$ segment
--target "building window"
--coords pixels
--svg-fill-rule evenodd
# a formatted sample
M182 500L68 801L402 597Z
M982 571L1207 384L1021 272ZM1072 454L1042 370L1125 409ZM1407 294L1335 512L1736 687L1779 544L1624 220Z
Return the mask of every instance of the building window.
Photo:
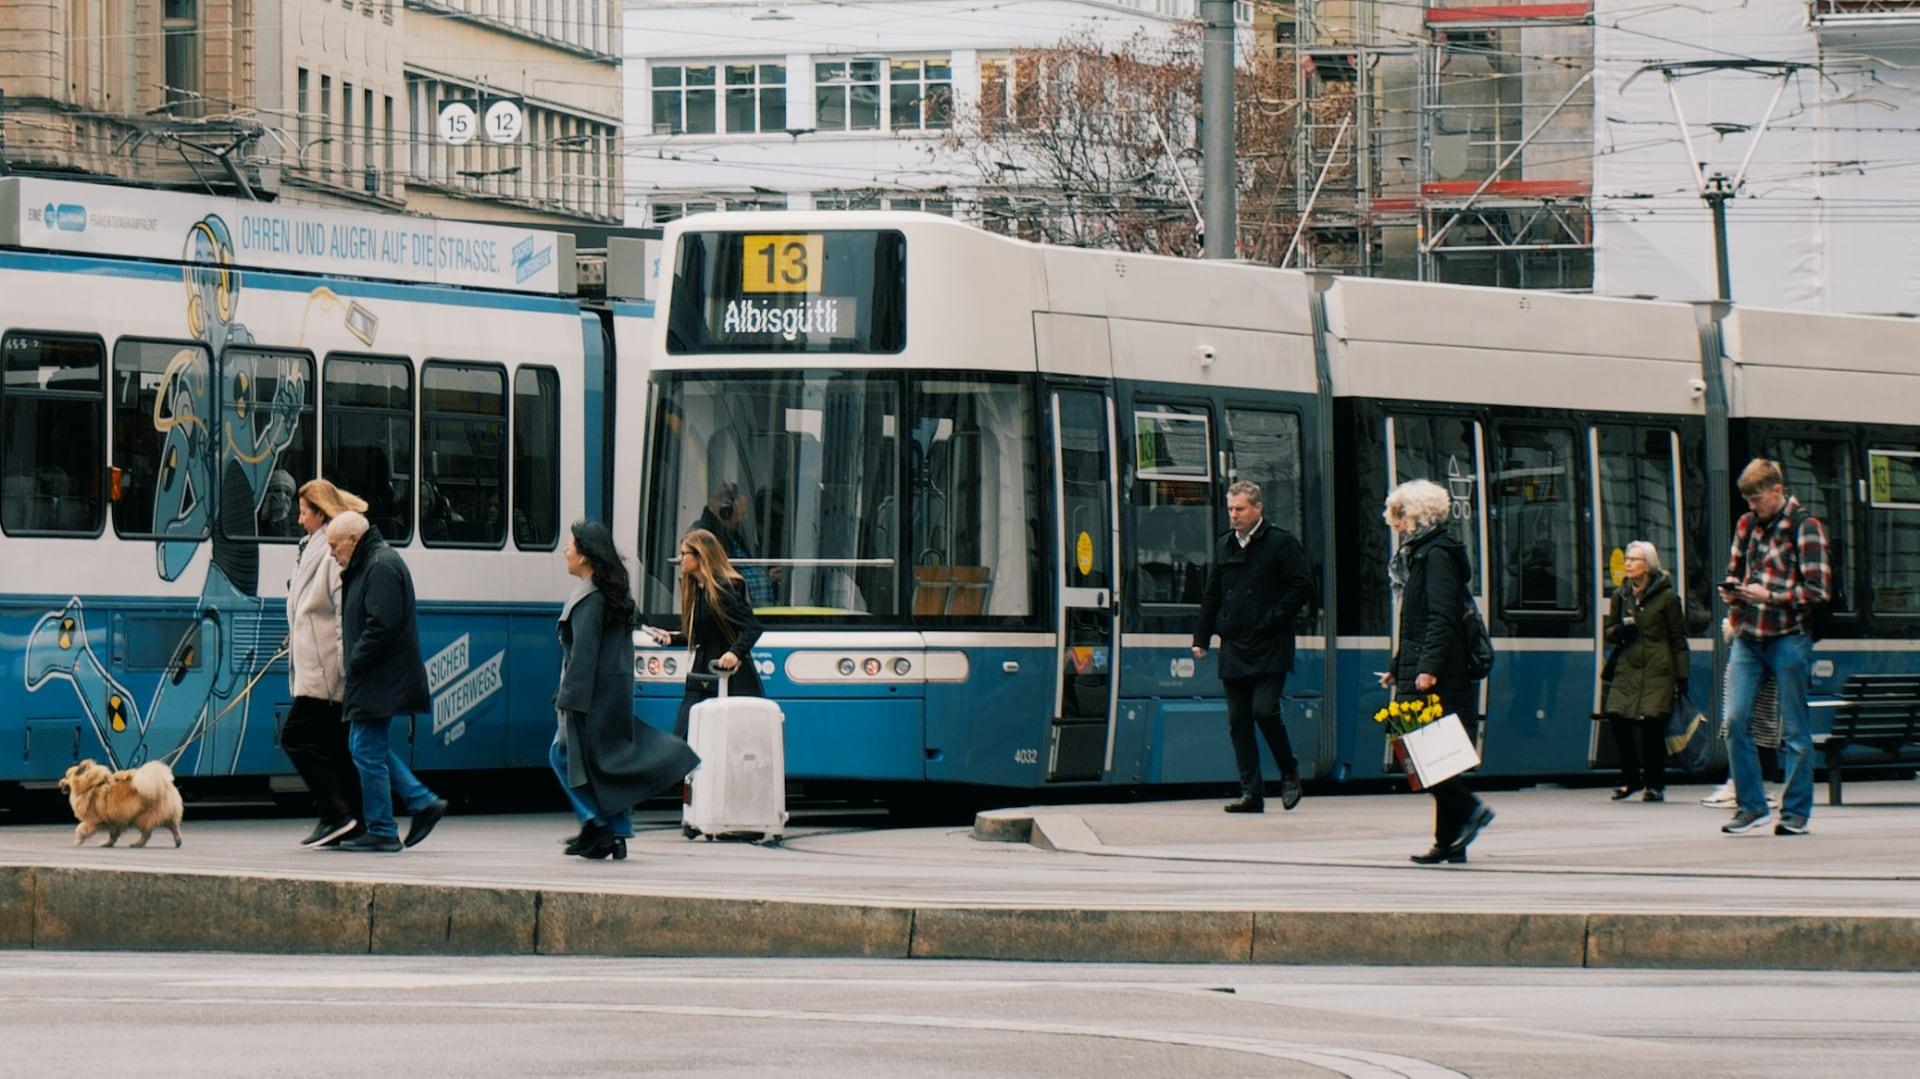
M786 129L786 70L784 64L764 63L726 65L726 130L731 133L764 132L780 132Z
M649 219L656 225L665 224L694 214L712 212L718 208L716 203L711 201L679 201L669 202L653 201L648 204Z
M310 102L309 94L310 74L307 68L297 68L296 99L294 106L296 115L297 153L304 151L311 141Z
M202 42L198 14L198 0L165 0L163 12L165 99L166 109L177 117L197 117L203 114L202 81Z
M948 60L893 60L889 66L889 126L893 131L947 129L952 124L952 100L951 67Z
M815 63L816 129L821 131L876 130L880 129L880 98L881 62L877 60L853 60Z
M655 134L711 134L717 129L715 65L658 66L652 69L653 128Z
M315 141L321 148L320 160L323 171L330 174L332 170L334 155L332 132L333 83L331 76L323 75L320 78L319 103L318 112L320 119L320 137Z

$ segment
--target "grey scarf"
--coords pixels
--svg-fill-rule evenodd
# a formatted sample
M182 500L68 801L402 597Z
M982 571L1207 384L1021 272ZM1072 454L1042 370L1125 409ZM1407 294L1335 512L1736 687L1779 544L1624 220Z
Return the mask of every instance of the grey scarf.
M1393 602L1400 603L1410 574L1411 550L1415 545L1444 527L1444 522L1429 524L1421 527L1400 542L1390 562L1388 571Z

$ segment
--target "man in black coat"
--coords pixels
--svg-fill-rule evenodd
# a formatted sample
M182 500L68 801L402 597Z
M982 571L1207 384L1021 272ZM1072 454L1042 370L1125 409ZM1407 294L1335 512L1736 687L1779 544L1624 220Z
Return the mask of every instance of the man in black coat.
M429 790L391 749L388 731L393 715L426 711L430 704L428 682L420 651L414 586L404 562L361 513L348 511L331 518L326 539L343 570L341 624L345 682L344 718L349 724L349 748L361 780L365 834L337 845L338 850L396 852L421 842L447 812L448 803ZM412 818L404 844L399 838L394 813L396 799Z
M1302 797L1297 765L1278 705L1294 660L1294 622L1313 597L1314 579L1303 549L1296 537L1264 520L1261 489L1257 484L1240 480L1229 487L1227 501L1231 530L1219 539L1191 649L1195 659L1204 658L1217 628L1222 643L1218 665L1228 707L1229 731L1240 776L1242 798L1225 806L1227 813L1263 813L1264 791L1254 726L1265 736L1281 774L1282 807L1292 810Z

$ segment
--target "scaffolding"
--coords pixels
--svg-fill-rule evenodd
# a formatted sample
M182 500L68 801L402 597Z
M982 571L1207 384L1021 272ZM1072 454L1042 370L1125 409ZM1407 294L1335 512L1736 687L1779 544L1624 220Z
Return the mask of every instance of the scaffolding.
M1574 291L1591 288L1592 27L1590 2L1522 2L1491 6L1429 0L1424 5L1356 0L1300 0L1297 19L1298 89L1303 106L1296 134L1301 223L1296 264L1351 274Z

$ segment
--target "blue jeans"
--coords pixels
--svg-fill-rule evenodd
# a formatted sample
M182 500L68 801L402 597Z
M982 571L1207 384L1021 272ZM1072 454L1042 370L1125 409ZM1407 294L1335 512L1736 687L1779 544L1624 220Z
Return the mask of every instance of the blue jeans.
M582 823L595 822L608 829L613 836L632 839L634 833L629 809L610 814L602 811L590 800L590 787L574 788L569 783L569 765L565 749L557 737L550 746L549 763L558 778L577 817Z
M349 709L349 749L361 780L363 825L370 836L397 838L398 832L394 811L396 801L411 815L433 803L437 796L418 779L390 747L390 717L369 717Z
M1808 707L1812 641L1805 633L1767 639L1736 638L1732 644L1728 668L1728 692L1725 706L1729 722L1729 755L1740 810L1765 815L1767 811L1762 772L1751 728L1754 699L1764 675L1770 670L1776 681L1782 742L1781 756L1785 777L1781 816L1804 820L1810 817L1813 793L1813 764Z

